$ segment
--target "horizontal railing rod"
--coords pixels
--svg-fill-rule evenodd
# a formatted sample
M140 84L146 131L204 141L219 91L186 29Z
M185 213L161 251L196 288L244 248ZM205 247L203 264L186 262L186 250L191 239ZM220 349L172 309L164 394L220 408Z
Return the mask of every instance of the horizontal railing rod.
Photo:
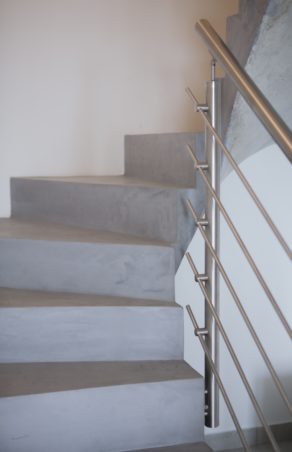
M274 445L278 446L275 439L273 434L258 403L253 391L248 381L243 369L227 335L226 331L223 326L218 314L216 310L212 304L206 290L204 283L197 278L199 273L193 260L190 253L186 253L186 256L194 275L198 282L201 290L203 294L211 312L215 320L217 326L220 332L230 354L236 368L245 387L253 405L271 442Z
M255 113L268 132L286 155L290 162L292 162L292 132L260 90L256 85L248 74L241 66L237 60L207 20L203 19L196 24L196 29L206 44L213 57L218 61L235 85L248 104Z
M192 147L188 144L187 148L193 160L196 167L203 179L209 191L213 197L218 207L236 240L245 256L248 262L260 284L273 307L277 315L282 323L290 338L292 338L292 331L289 324L277 302L271 292L268 286L260 272L256 264L240 236L231 219L215 191L212 187L207 176L204 171L200 166L199 162L193 151ZM292 407L282 386L276 375L272 375L275 383L278 388L280 393L290 412L292 415Z
M247 327L262 357L271 375L277 375L275 370L255 330L235 290L220 260L210 242L204 230L204 227L200 224L198 216L194 208L188 199L187 204L198 227L213 257L224 280L228 288Z
M292 259L292 252L289 247L282 235L276 226L268 213L254 191L249 183L243 174L235 160L233 158L231 154L224 144L221 138L216 131L212 126L207 116L202 109L198 109L199 112L203 118L207 126L212 133L220 147L224 153L230 164L238 176L254 202L276 237L290 260ZM197 106L200 105L198 101L192 91L188 88L185 90L192 100Z
M237 431L244 449L247 452L251 450L247 442L239 422L231 403L224 386L217 370L215 364L212 359L209 351L204 339L201 335L198 335L199 340L206 356L217 383L219 387L226 404ZM191 320L194 327L195 331L199 329L199 326L190 306L187 304L186 308Z

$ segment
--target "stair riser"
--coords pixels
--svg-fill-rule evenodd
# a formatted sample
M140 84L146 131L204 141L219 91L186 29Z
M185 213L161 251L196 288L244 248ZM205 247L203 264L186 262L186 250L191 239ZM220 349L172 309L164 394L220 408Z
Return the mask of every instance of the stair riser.
M180 380L155 383L115 386L102 388L5 398L0 399L0 439L1 450L12 452L59 452L63 451L78 452L82 451L93 452L117 452L159 446L188 443L203 440L203 383L201 378L196 380Z
M203 134L199 133L168 133L166 134L134 135L125 136L125 174L129 176L141 178L159 182L175 184L186 187L194 187L196 184L192 160L187 149L187 144L191 144L196 151L199 159L201 159L203 154Z
M82 227L104 231L118 232L156 240L176 242L177 246L176 261L178 266L189 243L195 232L195 224L186 207L186 199L190 199L198 212L202 212L203 204L203 191L202 182L199 178L195 189L162 189L112 186L52 181L21 179L12 179L11 184L12 208L12 217L17 218L28 218L32 220L45 221L72 226Z
M175 241L177 237L177 191L173 189L162 189L113 186L53 181L14 179L11 183L12 217L36 219L49 222L101 230L131 234L148 238L169 241Z
M0 239L0 286L5 287L77 293L88 293L113 296L164 300L168 301L174 299L174 250L170 247L154 246L64 242L18 239Z
M86 307L82 308L2 308L0 312L0 362L45 362L68 361L100 361L183 359L183 313L181 308L165 307Z
M179 213L182 209L186 198L197 199L195 190L158 189L150 188L113 186L38 180L12 179L11 184L12 208L12 216L16 218L27 218L74 226L131 234L147 238L175 242L180 234L189 228L190 219L184 218L182 229L178 230ZM194 234L194 226L191 230Z

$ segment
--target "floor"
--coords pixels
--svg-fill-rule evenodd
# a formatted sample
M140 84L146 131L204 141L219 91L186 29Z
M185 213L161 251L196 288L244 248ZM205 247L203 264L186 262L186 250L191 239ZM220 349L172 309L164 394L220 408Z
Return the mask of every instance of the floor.
M261 444L263 445L253 446L251 447L251 451L254 452L268 452L273 451L272 447L266 444ZM280 451L283 452L292 452L292 441L287 441L279 443ZM243 452L243 450L242 448L239 448L235 449L230 449L222 451L219 452Z

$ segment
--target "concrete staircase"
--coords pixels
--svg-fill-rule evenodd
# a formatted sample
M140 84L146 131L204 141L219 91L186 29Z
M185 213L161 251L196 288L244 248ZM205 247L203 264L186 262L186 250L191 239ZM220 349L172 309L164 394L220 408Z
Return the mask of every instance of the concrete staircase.
M194 225L186 211L184 197L191 198L197 209L202 211L202 188L195 183L193 168L185 148L186 143L191 142L200 156L202 152L202 136L191 134L128 136L125 141L125 177L18 178L11 181L12 218L0 220L0 452L115 452L147 449L174 452L204 452L211 449L202 443L204 419L202 378L183 361L183 311L174 301L174 275L184 251L194 232Z

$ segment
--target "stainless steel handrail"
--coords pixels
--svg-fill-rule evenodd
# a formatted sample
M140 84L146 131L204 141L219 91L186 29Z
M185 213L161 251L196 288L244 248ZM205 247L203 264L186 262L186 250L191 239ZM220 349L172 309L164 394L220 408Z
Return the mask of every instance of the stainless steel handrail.
M235 412L233 408L224 386L214 363L211 357L211 355L206 345L205 341L200 333L200 328L190 306L187 304L186 308L195 329L195 333L198 337L200 342L216 380L229 411L236 428L245 451L248 452L250 451L250 449L243 432Z
M290 260L292 259L292 252L290 248L268 213L261 202L249 183L237 164L233 158L231 154L224 144L221 138L213 127L208 118L202 109L198 107L198 112L200 113L203 118L206 125L215 138L220 147L234 170L237 174L246 189L269 226L278 240ZM189 88L187 88L186 91L189 96L194 103L198 106L200 105L198 101L195 96Z
M230 280L220 260L210 242L204 230L204 226L201 225L199 218L194 208L188 199L187 204L196 223L203 237L205 242L209 249L227 286L233 298L250 333L265 363L272 377L274 382L278 389L285 403L291 414L292 414L292 408L288 398L287 397L276 372L251 322Z
M205 388L206 414L205 425L213 427L218 425L218 391L222 386L219 373L218 332L220 332L258 416L265 430L274 451L279 452L279 447L244 372L242 367L219 317L219 273L220 273L253 339L288 410L292 415L292 406L282 384L236 291L220 259L220 247L219 234L221 213L247 260L256 277L290 338L292 338L292 331L290 326L250 253L220 199L220 164L221 149L285 252L291 260L292 252L285 240L222 140L220 134L220 96L220 80L216 79L216 59L221 65L274 140L292 163L292 132L280 117L207 21L202 19L195 27L206 43L213 57L211 65L211 82L207 83L206 104L199 104L189 87L185 90L196 106L196 110L203 116L205 127L205 161L199 162L189 144L188 149L194 162L195 169L199 171L206 186L205 207L205 217L200 219L191 202L187 200L188 206L205 242L205 273L200 275L189 253L186 256L205 299L205 326L200 329L189 304L187 310L205 353ZM240 426L237 422L233 408L227 402L227 406L234 421L244 447L247 451Z
M203 19L196 24L196 29L208 47L210 52L213 56L220 64L234 83L236 87L258 117L266 129L286 155L290 162L292 162L292 132L272 106L247 73L240 65L237 60L207 20Z
M186 253L186 256L197 281L198 281L200 288L206 300L214 318L217 326L220 332L236 368L246 389L248 393L255 410L265 430L268 437L273 445L274 450L279 450L274 436L271 429L267 423L264 415L259 405L252 389L249 383L237 356L231 344L227 334L217 313L208 295L205 287L203 282L198 279L199 273L193 260L190 253Z
M218 207L235 238L240 247L244 254L255 275L272 305L279 318L288 334L291 339L292 337L292 331L287 320L284 315L278 304L272 294L269 288L252 257L240 236L231 219L219 198L214 190L211 185L203 169L201 168L198 160L194 154L192 149L189 144L187 147L196 167L200 173L208 189L215 201ZM291 413L292 415L292 407L290 406ZM283 399L285 394L282 394Z

